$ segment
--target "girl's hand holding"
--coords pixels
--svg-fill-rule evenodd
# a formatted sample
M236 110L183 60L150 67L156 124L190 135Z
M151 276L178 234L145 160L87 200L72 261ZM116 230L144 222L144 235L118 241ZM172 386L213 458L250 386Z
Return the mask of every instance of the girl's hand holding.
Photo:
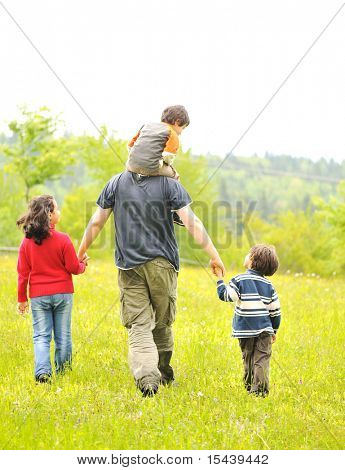
M29 305L27 301L25 302L19 302L18 305L18 311L21 315L25 315L29 310Z
M88 266L88 260L91 258L89 257L88 257L87 253L85 253L81 261L87 266Z

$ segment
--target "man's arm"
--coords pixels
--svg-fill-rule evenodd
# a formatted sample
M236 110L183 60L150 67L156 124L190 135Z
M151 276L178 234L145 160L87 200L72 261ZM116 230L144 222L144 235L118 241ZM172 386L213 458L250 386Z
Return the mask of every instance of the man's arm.
M93 242L97 237L99 233L103 228L110 215L112 211L112 208L107 209L103 209L98 207L96 211L91 218L85 231L78 252L78 256L79 260L82 260L87 250Z
M204 226L198 217L194 213L189 206L183 208L176 211L179 216L182 220L186 228L191 235L194 239L204 250L211 258L210 263L213 274L217 275L224 276L225 272L225 268L223 263L217 251Z

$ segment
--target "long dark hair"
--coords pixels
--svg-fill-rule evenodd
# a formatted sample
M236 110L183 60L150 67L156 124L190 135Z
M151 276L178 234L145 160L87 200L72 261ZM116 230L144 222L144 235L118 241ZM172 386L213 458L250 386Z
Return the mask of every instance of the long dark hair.
M43 240L50 235L50 219L49 214L54 211L54 198L50 195L43 195L34 198L28 203L28 212L16 221L17 226L22 228L26 238L33 238L36 245L41 245Z

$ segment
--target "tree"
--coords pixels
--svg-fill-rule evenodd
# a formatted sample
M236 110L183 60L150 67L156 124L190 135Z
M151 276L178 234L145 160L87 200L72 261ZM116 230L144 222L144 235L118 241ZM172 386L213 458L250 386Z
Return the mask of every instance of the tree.
M125 170L125 166L128 156L127 141L116 138L115 134L109 132L106 126L101 126L101 130L102 134L96 137L86 135L76 138L79 142L78 146L81 150L81 156L94 180L98 182L102 185L111 178L114 174L119 173Z
M8 163L4 167L5 171L19 175L23 180L25 187L25 198L28 203L31 188L39 184L43 184L47 181L57 179L66 172L66 168L74 163L73 153L74 149L69 139L63 137L57 138L55 137L60 121L55 117L51 115L48 107L42 107L35 111L29 111L25 107L21 108L21 119L11 121L8 126L12 134L11 143L5 143L1 145L1 149L5 156Z
M343 273L345 272L345 181L342 181L337 188L337 197L331 197L330 201L326 203L319 198L315 201L320 211L319 213L328 225L328 234L330 242L332 245L332 258L336 261L339 271Z

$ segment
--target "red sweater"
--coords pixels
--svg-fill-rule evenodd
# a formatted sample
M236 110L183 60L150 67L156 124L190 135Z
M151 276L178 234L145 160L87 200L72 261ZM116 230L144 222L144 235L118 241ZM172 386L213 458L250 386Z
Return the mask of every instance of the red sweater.
M27 286L29 282L29 298L35 297L63 293L73 293L74 290L72 278L72 274L82 274L85 270L85 264L78 260L74 247L70 238L67 234L56 231L53 224L50 230L50 236L42 241L41 245L36 245L33 239L24 238L20 246L17 266L18 278L18 302L23 302L27 301Z

